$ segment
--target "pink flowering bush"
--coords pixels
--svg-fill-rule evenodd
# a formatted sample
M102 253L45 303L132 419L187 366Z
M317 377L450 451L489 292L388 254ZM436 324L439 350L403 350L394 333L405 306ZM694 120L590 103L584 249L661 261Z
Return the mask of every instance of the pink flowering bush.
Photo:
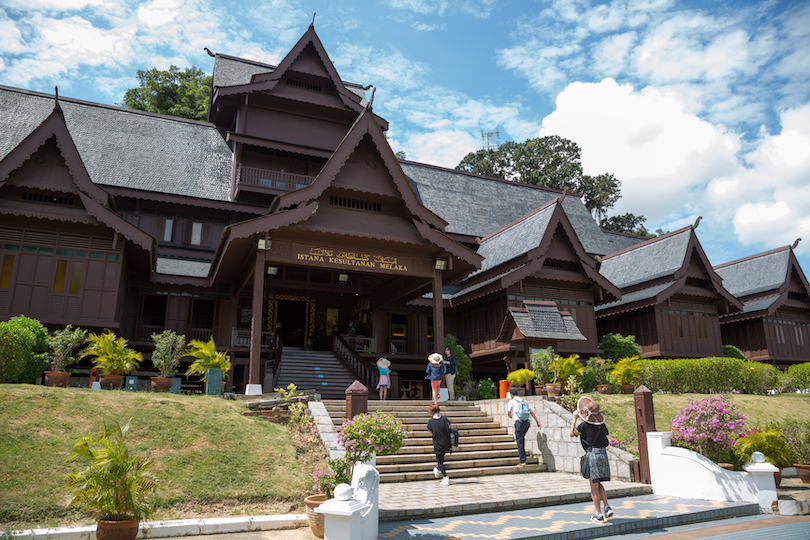
M677 446L687 448L699 453L716 462L733 462L734 458L733 446L736 441L746 435L745 428L745 415L740 413L724 394L695 401L689 399L689 404L685 407L672 419L673 437L673 443Z
M378 412L374 414L360 414L349 420L344 420L342 427L338 435L338 442L345 448L347 456L352 464L357 461L366 462L376 455L380 456L395 454L403 445L408 433L402 422L393 416L382 412Z

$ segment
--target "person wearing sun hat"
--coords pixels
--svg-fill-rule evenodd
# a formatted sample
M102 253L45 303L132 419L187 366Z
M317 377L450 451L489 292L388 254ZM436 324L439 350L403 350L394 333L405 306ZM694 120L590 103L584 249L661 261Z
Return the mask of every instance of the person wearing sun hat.
M390 381L389 377L391 361L384 357L380 357L376 363L379 371L379 379L377 387L379 394L379 399L384 402L387 398L388 389L390 388Z
M586 465L589 469L591 497L597 512L589 519L597 523L604 523L607 518L612 517L614 513L609 504L603 482L611 480L607 449L609 443L608 436L609 432L600 409L600 404L587 396L583 396L578 400L577 408L574 413L569 436L574 437L579 435L582 446L586 453ZM600 506L604 501L604 513ZM583 420L577 425L577 419Z
M439 388L446 370L442 355L438 353L433 353L428 358L428 363L426 369L426 379L430 380L431 386L432 398L434 403L438 403Z

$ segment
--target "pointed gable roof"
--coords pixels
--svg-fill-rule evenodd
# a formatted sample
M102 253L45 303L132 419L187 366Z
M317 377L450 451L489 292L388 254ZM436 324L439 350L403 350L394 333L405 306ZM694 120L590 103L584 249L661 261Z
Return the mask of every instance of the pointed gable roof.
M215 89L215 97L246 93L268 91L272 91L283 77L289 73L296 72L329 79L337 91L337 97L343 105L358 112L362 111L361 97L356 93L348 89L341 80L318 36L312 24L279 64L272 71L254 74L250 83L235 86L219 87Z
M775 313L777 309L791 302L794 307L801 307L801 300L791 300L791 293L799 293L799 297L810 298L810 285L793 252L793 247L787 246L717 266L715 270L719 276L723 278L723 284L731 293L743 300L744 308L740 314L730 314L723 319L728 320L737 320L758 317ZM810 308L810 303L805 302L805 306Z
M369 105L357 119L336 150L310 186L278 196L273 202L267 215L227 227L214 259L212 279L214 280L226 253L234 241L246 239L255 235L293 225L300 228L335 234L341 232L363 237L421 244L428 243L440 248L436 253L445 253L457 259L461 264L446 276L456 279L479 267L483 258L475 252L452 240L442 232L447 223L421 205L380 128ZM405 211L395 215L376 213L372 217L323 203L327 189L349 195L368 194L401 201ZM334 223L341 223L341 231L335 231Z
M156 240L127 221L110 209L111 199L107 193L92 181L67 126L64 115L58 101L56 99L51 114L0 161L0 189L5 185L10 173L19 167L52 137L68 168L78 195L86 211L94 218L108 226L150 254L150 260L156 252ZM153 260L150 266L154 266Z
M622 290L622 300L595 308L605 314L614 313L619 307L641 302L640 304L659 303L684 288L687 278L695 278L708 281L716 293L727 302L730 310L742 310L742 303L723 287L721 277L715 273L695 234L695 224L630 247L602 259L598 272Z

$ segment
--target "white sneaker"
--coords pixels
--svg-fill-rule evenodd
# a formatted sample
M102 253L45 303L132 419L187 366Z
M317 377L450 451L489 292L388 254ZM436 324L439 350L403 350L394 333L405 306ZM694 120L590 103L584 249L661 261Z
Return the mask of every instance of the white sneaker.
M433 471L435 478L441 478L442 476L441 472L437 469L439 468L434 468Z
M441 486L445 486L450 485L449 477L447 476L446 476L441 480L440 484Z

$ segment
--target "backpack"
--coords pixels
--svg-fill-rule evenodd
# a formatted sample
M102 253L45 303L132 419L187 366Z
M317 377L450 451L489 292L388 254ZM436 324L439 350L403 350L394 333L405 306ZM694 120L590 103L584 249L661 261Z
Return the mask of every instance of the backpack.
M519 408L517 414L520 420L528 420L530 416L530 408L528 402L522 397L519 402Z
M452 427L450 429L450 436L451 446L454 447L458 447L459 445L459 433L457 429ZM451 454L452 452L452 447L451 449Z

